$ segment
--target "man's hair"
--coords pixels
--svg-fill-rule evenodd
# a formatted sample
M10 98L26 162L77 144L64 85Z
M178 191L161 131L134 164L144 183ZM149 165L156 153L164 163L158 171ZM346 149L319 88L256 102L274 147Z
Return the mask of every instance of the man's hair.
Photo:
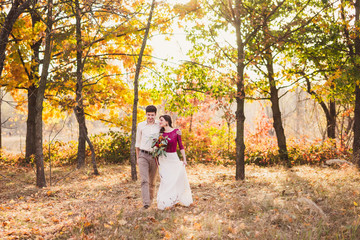
M147 106L145 110L146 110L146 113L150 112L154 112L156 115L157 111L157 109L154 105L150 105L148 106Z

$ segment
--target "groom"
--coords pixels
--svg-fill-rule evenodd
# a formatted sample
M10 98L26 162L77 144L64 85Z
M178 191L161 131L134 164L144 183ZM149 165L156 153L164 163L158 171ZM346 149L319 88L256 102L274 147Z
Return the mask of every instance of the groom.
M156 107L152 105L146 106L146 121L140 122L137 127L136 140L136 145L135 143L136 151L137 163L139 168L139 172L141 180L141 188L143 205L146 210L151 204L154 197L155 185L155 181L157 170L157 166L154 158L152 155L152 150L151 146L154 138L158 137L160 130L160 125L155 119L157 111Z

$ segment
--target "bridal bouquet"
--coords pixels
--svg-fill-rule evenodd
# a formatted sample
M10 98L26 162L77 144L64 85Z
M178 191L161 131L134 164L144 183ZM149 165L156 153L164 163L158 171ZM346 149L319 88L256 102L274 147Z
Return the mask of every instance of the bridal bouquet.
M169 138L166 136L161 135L157 138L154 138L153 141L152 146L151 146L153 149L152 155L156 158L162 155L166 156L166 150L168 143Z

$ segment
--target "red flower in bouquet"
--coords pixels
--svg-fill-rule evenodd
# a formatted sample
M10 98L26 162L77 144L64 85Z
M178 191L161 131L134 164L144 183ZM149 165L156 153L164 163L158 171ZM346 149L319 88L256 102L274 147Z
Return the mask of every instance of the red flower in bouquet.
M157 138L154 138L153 141L152 146L153 150L152 155L156 158L162 155L166 156L166 150L168 143L169 138L166 136L161 135Z

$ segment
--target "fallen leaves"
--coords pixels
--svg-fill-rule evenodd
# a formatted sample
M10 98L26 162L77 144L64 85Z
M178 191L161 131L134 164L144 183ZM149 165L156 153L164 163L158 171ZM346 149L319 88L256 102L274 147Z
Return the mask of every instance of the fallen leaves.
M195 222L194 223L194 229L198 230L198 231L202 229L202 227L201 223Z
M51 239L57 237L79 239L109 238L120 239L145 236L151 239L176 239L236 238L263 239L282 235L289 239L295 236L294 228L299 232L314 231L315 237L317 228L327 229L327 236L335 236L340 232L346 237L347 231L339 227L343 225L354 226L360 222L360 210L358 206L360 184L357 180L355 170L323 169L302 166L290 172L278 167L270 168L247 167L247 179L238 183L230 176L234 171L233 167L197 165L187 167L189 180L192 187L194 203L191 207L176 206L165 211L158 211L155 204L147 211L142 210L140 187L139 182L127 182L130 172L128 166L108 166L103 175L96 178L79 175L56 187L33 191L28 194L18 194L7 201L0 201L0 225L3 229L0 233L8 238L36 236L46 239ZM329 217L336 216L334 223L324 223L316 210L311 208L307 200L303 202L296 200L300 198L312 199ZM306 237L296 235L297 238Z
M120 226L126 225L127 223L127 221L123 219L121 220L119 220L118 223Z

